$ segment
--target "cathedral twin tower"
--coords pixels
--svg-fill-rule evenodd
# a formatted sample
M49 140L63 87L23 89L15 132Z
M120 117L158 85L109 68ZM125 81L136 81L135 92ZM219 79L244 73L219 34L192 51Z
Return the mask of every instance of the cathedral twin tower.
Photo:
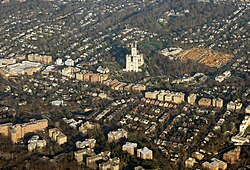
M133 71L134 72L140 72L142 71L139 67L143 65L144 63L143 55L138 52L137 48L137 44L135 41L135 43L131 45L131 54L127 54L126 57L126 67L125 71L129 72Z

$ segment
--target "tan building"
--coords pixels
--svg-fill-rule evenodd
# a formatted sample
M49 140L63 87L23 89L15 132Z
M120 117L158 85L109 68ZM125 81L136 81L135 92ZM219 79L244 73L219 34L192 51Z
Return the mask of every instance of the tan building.
M131 91L132 89L132 84L129 84L124 87L124 91Z
M90 148L85 148L87 149L84 149L74 152L74 157L77 162L78 163L82 163L84 160L84 156L94 156L95 155L94 150Z
M223 106L223 99L219 98L214 98L212 101L212 103L213 107L222 108Z
M146 90L146 86L141 84L137 84L133 86L132 85L132 90L135 91L145 91Z
M122 151L125 151L129 153L130 155L134 155L134 152L137 147L137 143L126 142L126 144L122 146Z
M165 101L170 102L172 102L173 98L173 94L174 95L172 92L168 91L167 90L165 97Z
M13 124L11 123L7 123L5 124L1 124L0 127L0 133L5 136L9 136L9 128L12 127Z
M99 97L102 99L103 99L107 98L107 94L103 93L99 93L98 96Z
M107 74L101 74L99 79L100 83L102 83L108 79L109 75Z
M224 159L227 163L231 164L234 164L240 157L241 148L239 147L238 147L233 150L223 154L223 161Z
M213 161L211 163L207 162L204 162L202 165L202 166L204 169L213 170L217 170L221 169L222 170L226 170L227 168L227 163L224 162L218 159L214 158L210 159Z
M211 106L212 102L212 100L208 98L203 97L203 98L200 99L198 103L199 107L200 106L208 107Z
M196 101L197 95L195 94L190 94L188 97L188 103L192 105L194 105Z
M158 94L158 100L161 101L165 101L165 95L167 95L163 92L162 92Z
M185 161L185 167L190 168L192 168L196 162L194 158L190 157Z
M204 157L204 155L199 152L195 152L191 154L193 155L192 156L197 159L200 160L202 160Z
M116 89L114 88L122 83L118 81L116 82L109 87L114 90Z
M211 160L216 163L219 168L219 169L223 170L227 169L227 163L224 162L218 159L214 158L211 159Z
M144 159L153 159L153 151L149 149L146 147L145 147L141 149L137 149L137 157Z
M105 67L99 66L96 71L102 74L108 74L110 71L108 67Z
M231 138L231 140L235 145L243 145L249 143L250 141L247 137L243 137L238 135L234 136Z
M55 128L51 129L49 129L49 137L60 145L61 145L67 142L67 136L62 133L59 129Z
M22 70L21 74L23 75L27 74L28 75L32 75L40 70L40 68L27 68L29 69Z
M108 133L108 140L109 142L116 141L122 138L127 138L128 134L129 133L124 130L124 129L119 129L116 131L112 131Z
M235 103L232 101L231 101L227 103L227 110L234 111L235 111Z
M75 73L79 72L81 70L78 68L71 67L67 67L62 70L62 75L64 76L66 76L71 77L69 76L73 77L70 75L74 75L73 78L75 78Z
M160 91L156 91L152 92L146 92L145 94L145 98L152 99L157 99L159 92Z
M236 111L240 111L242 108L243 104L240 102L236 102L235 105L235 109Z
M236 100L237 101L230 101L227 105L227 110L232 111L240 111L243 105L242 103Z
M96 141L97 140L93 139L89 138L90 139L86 139L83 141L77 141L76 143L76 147L80 149L89 148L93 149L95 147Z
M76 73L76 79L82 81L84 80L84 75L83 77L84 74L80 72L78 73Z
M26 134L29 133L33 132L40 131L48 127L48 120L46 119L38 120L34 120L34 119L30 121L31 122L21 124L17 124L13 126L12 125L11 123L5 124L4 123L1 127L0 125L0 133L2 133L4 135L9 137L13 143L17 143L20 139L23 139Z
M116 86L113 88L116 90L123 91L124 89L122 88L128 84L121 82Z
M109 160L109 161L99 164L99 170L119 170L120 168L120 159L117 157L114 158Z
M89 82L90 82L91 75L92 76L95 74L91 73L84 73L83 77L84 81Z
M98 169L99 166L98 166L96 162L99 161L108 161L110 158L111 153L108 151L104 151L106 152L102 152L97 155L94 155L86 158L86 163L87 167L89 167L93 169Z
M172 102L178 104L179 104L185 101L185 94L181 92L173 92L162 90L161 91L147 92L145 94L145 98L150 99L156 99L163 102L165 101L168 102Z
M21 55L19 56L15 56L16 60L17 60L21 61L26 59L26 56L25 55Z
M61 145L67 142L67 136L63 134L59 134L57 138L57 142L60 146Z
M6 66L6 69L2 69L2 74L4 74L6 76L15 76L22 75L26 74L31 75L35 72L39 71L42 67L42 64L34 62L26 61L22 61L22 63L18 63L11 65Z
M178 104L179 104L185 101L185 94L181 92L177 92L179 93L174 93L173 95L172 102Z
M216 164L212 162L213 163L205 162L202 164L202 167L206 170L219 170L218 166Z
M94 74L90 77L90 81L91 83L95 83L99 82L99 79L100 75L98 74Z
M99 79L99 83L100 82L105 85L110 87L110 88L114 90L125 91L142 91L146 90L146 86L141 84L137 84L133 85L134 84L128 84L124 82L121 82L115 79L111 80L113 79L108 79L108 76L106 76L102 81L102 77L106 75L100 75Z
M103 80L103 84L107 86L111 85L109 84L114 80L108 79L104 81Z
M244 119L241 124L239 128L239 133L244 134L250 125L250 116L246 115L244 118Z
M13 143L17 143L20 139L23 139L26 134L29 133L33 132L40 131L48 127L48 121L47 119L44 119L40 120L30 120L32 121L27 123L21 124L17 124L9 128L9 136L11 140Z
M44 56L36 54L29 54L31 55L27 55L29 56L27 57L29 61L33 61L43 63L44 64L48 64L53 62L52 56Z
M250 114L250 105L248 105L245 110L245 113Z
M83 81L94 83L100 82L103 83L108 79L108 74L95 74L90 72L86 72L84 73L76 73L76 79Z
M119 81L115 79L111 81L109 81L111 82L107 85L111 87L113 85L119 83Z
M0 68L2 66L14 64L16 63L16 59L12 58L8 58L10 59L0 59Z
M47 144L45 140L41 139L39 140L40 137L37 135L33 135L35 136L32 136L28 142L28 151L31 152L36 149L38 149L46 147Z
M124 91L124 87L128 86L127 85L127 83L123 83L119 88L119 91Z
M81 133L86 134L88 131L89 130L96 128L99 128L99 125L97 124L92 123L88 121L83 124L78 128L79 132L83 132Z

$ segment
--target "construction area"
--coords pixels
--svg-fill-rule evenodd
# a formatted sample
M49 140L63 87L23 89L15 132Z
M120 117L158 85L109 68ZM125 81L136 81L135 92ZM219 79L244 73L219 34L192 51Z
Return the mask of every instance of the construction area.
M215 67L219 68L231 61L234 56L230 54L226 54L221 52L217 52L210 49L198 48L194 48L187 50L183 50L183 51L177 54L177 55L179 59L184 61L187 60L193 60L203 64L211 67Z

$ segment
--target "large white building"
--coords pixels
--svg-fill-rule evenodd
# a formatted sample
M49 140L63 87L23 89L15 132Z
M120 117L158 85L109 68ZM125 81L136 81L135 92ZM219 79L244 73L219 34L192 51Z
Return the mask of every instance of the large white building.
M56 59L56 60L55 64L58 65L64 65L63 60L60 58Z
M137 44L136 43L131 45L131 54L127 54L126 57L126 67L125 71L129 72L132 71L136 72L140 72L142 70L139 67L143 65L144 63L143 55L138 52L137 48Z
M245 116L245 118L242 122L239 128L239 132L235 137L234 135L231 139L231 141L235 143L235 145L242 145L246 143L249 143L250 141L249 135L244 135L246 134L246 130L249 128L250 124L250 116L246 115L248 116Z
M68 66L74 66L75 62L73 59L68 59L65 61L65 65Z
M85 139L85 141L77 141L76 143L76 147L82 149L88 148L88 147L92 149L95 147L96 141L95 139Z
M153 159L153 151L149 149L146 147L145 147L141 149L137 149L137 157L144 159Z

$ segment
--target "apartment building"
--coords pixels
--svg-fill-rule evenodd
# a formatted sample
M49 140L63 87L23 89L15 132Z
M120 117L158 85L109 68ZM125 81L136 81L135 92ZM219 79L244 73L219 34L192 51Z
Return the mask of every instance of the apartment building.
M153 151L149 149L146 147L145 147L141 149L137 149L137 157L144 159L153 159Z
M60 145L61 145L67 142L67 136L62 133L59 129L55 128L51 129L49 129L49 137Z
M122 146L122 151L126 151L127 152L131 155L134 155L134 152L137 147L137 143L125 142L127 143Z
M31 119L30 122L21 124L18 124L12 125L12 123L9 123L0 125L0 133L1 133L6 136L10 138L13 143L17 143L22 139L23 139L26 134L33 132L40 131L48 127L48 120L46 119L39 120Z

